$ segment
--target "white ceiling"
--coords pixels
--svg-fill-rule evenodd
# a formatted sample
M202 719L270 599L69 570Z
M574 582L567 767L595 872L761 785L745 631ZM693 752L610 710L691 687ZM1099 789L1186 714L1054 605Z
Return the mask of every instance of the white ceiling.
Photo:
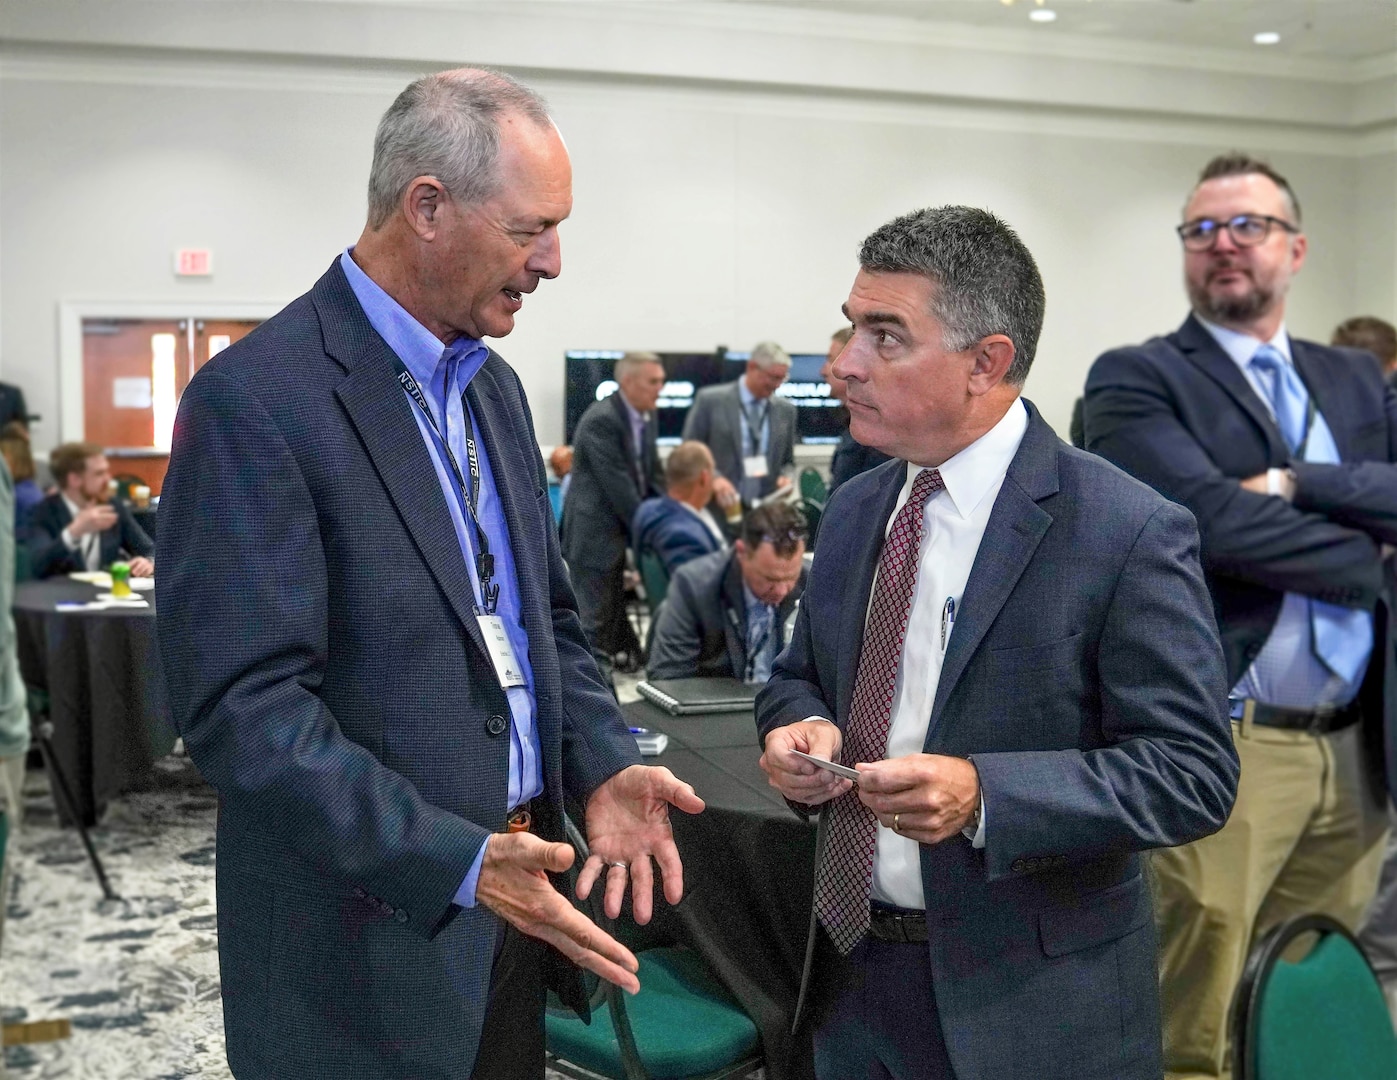
M1355 60L1397 52L1397 0L1042 0L1059 15L1053 23L1035 24L1028 19L1036 0L1017 0L1010 6L998 0L723 0L729 3L879 18L894 18L984 28L1031 30L1044 34L1160 44L1182 48L1209 47L1342 60ZM1254 46L1252 35L1260 31L1278 31L1283 37L1277 46Z

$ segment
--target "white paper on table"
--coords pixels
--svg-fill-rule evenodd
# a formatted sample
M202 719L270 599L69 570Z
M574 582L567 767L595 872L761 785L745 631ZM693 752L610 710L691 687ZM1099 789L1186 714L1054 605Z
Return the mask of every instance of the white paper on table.
M74 572L67 575L70 579L101 588L112 589L113 582L110 573L103 571L93 572Z
M155 582L153 577L131 577L129 580L130 587L136 591L149 591L154 589Z
M150 606L144 597L118 597L111 593L99 593L94 603L109 607L137 607L144 608Z

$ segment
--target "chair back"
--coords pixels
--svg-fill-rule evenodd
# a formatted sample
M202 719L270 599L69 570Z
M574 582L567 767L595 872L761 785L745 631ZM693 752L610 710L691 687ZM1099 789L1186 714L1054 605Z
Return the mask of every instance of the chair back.
M1308 915L1291 919L1270 931L1254 949L1246 965L1233 1002L1233 1076L1238 1080L1315 1080L1320 1077L1342 1077L1346 1080L1390 1080L1397 1075L1397 1038L1382 989L1360 945L1342 925L1325 915ZM1285 957L1300 937L1317 933L1320 939L1304 957L1295 961Z
M807 499L801 499L798 506L806 521L809 540L806 548L813 551L817 539L819 527L823 511L823 504L814 502Z
M815 468L807 466L800 471L799 478L799 485L800 495L802 499L817 503L823 506L828 497L827 486L822 476Z
M659 605L664 601L667 594L669 577L659 557L650 549L644 547L639 554L639 567L645 590L647 603L653 625Z

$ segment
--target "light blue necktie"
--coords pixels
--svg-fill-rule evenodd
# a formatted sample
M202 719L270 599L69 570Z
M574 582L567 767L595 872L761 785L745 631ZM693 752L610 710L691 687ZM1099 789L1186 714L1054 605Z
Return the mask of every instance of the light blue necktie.
M1326 666L1346 682L1352 683L1362 671L1373 646L1372 614L1365 610L1342 607L1310 598L1309 602L1315 654ZM1258 349L1250 362L1265 386L1281 433L1292 453L1299 453L1301 460L1315 460L1308 454L1310 438L1309 394L1293 365L1273 346L1265 344Z

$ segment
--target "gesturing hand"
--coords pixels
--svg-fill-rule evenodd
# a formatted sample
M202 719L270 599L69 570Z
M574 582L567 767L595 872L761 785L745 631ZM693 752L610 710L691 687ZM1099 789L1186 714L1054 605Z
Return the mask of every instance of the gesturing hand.
M488 841L476 889L476 899L524 933L550 943L573 962L633 994L639 990L638 963L632 953L580 912L550 884L545 872L563 872L571 866L575 854L568 844L547 842L529 833L493 834Z
M632 911L637 924L648 924L653 910L653 857L661 869L665 898L673 905L683 897L683 871L668 818L671 804L686 813L701 813L705 804L689 785L678 780L667 768L633 765L614 775L593 793L585 811L586 833L591 852L578 877L577 896L586 900L598 878L605 876L604 911L609 918L619 917L628 877L631 882Z
M883 825L924 844L935 844L954 836L965 828L980 800L978 774L973 763L962 758L928 754L914 754L855 766L859 773L859 800L872 810Z

